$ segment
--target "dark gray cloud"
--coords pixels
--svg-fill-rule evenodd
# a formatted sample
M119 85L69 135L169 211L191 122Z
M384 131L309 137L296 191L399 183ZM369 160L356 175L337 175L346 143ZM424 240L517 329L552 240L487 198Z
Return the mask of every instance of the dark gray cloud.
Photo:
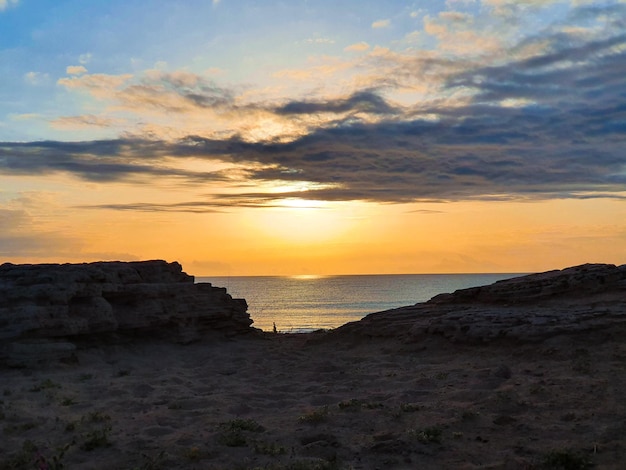
M237 136L222 140L191 136L174 143L135 139L74 143L56 142L0 143L0 174L44 174L63 171L87 180L114 181L132 178L173 176L194 184L206 181L247 184L272 181L306 181L319 189L271 195L240 186L236 195L212 194L202 201L168 205L146 203L100 206L120 210L180 211L197 212L223 210L229 206L255 207L279 204L284 197L332 201L359 200L382 202L570 198L621 197L626 188L626 36L621 26L626 15L626 5L621 7L579 9L575 15L588 21L606 13L611 20L606 29L596 36L556 27L539 37L527 39L511 52L510 60L497 65L474 67L449 75L445 85L450 92L462 90L473 92L471 100L462 105L420 109L421 114L403 115L406 111L389 105L383 97L368 89L337 100L292 101L272 110L284 116L334 112L338 118L329 126L315 129L291 142L247 142ZM162 163L165 157L183 159L191 157L229 161L247 169L243 180L233 181L226 172L200 173L180 170ZM223 90L202 89L171 77L171 86L199 106L230 99ZM515 54L533 44L543 44L543 52L528 58ZM378 115L379 121L372 123L357 120L353 114L362 111Z
M258 208L262 207L266 208L271 207L277 208L292 207L284 204L274 203L273 201L281 200L281 198L268 198L265 193L231 196L212 195L201 201L190 201L174 203L138 203L116 204L86 205L75 206L75 208L94 208L124 211L157 212L175 212L198 213L220 213L227 212L227 208L236 207Z
M381 96L370 90L364 90L353 94L345 99L327 100L292 101L274 110L277 114L288 115L307 114L330 113L339 114L349 112L365 112L373 114L396 114L398 110L386 102Z
M119 139L83 142L69 142L47 141L22 143L18 142L0 142L0 173L19 175L43 175L58 172L72 174L82 179L97 182L108 182L148 177L178 177L199 183L209 181L225 181L230 178L222 172L199 172L187 171L165 166L161 159L167 155L167 147L161 142L131 139Z
M167 73L159 72L147 77L140 83L126 87L116 96L119 101L131 109L149 107L160 109L175 113L186 112L189 107L196 108L209 108L214 109L234 107L234 99L232 90L217 86L212 82L190 73ZM168 99L164 99L164 95L168 95Z

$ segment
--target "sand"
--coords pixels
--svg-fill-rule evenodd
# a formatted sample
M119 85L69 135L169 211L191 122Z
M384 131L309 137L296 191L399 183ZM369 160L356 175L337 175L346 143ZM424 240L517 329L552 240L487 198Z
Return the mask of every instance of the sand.
M162 342L147 342L95 346L77 351L76 360L21 369L0 368L0 469L30 468L103 469L475 469L590 468L623 469L626 461L626 344L589 336L557 337L540 344L515 345L461 346L436 337L416 344L402 344L390 339L372 340L328 337L324 334L290 335L268 333L227 340L214 338L184 346Z

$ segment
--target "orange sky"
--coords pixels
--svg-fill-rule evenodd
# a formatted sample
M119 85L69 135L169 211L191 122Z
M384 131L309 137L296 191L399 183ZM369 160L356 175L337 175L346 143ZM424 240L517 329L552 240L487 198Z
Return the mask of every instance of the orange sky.
M535 272L589 262L626 263L626 102L623 91L626 72L626 3L618 0L466 1L403 2L399 0L256 2L241 0L170 2L155 0L149 10L122 0L88 3L79 12L69 0L40 3L15 0L0 3L0 207L0 262L69 262L153 259L179 260L188 273L200 276L394 273Z

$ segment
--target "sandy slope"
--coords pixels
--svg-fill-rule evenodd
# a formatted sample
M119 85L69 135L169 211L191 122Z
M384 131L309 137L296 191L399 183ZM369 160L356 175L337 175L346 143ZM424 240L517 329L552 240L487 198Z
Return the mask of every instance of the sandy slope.
M76 363L50 364L34 369L0 369L0 468L31 468L38 458L42 468L52 468L56 456L67 469L235 469L240 468L347 469L584 468L587 461L602 469L622 469L626 460L626 344L618 331L615 335L556 337L542 343L517 346L504 343L481 346L457 345L435 337L410 345L387 339L366 340L313 335L277 335L251 336L234 340L210 340L185 346L146 342L79 350Z

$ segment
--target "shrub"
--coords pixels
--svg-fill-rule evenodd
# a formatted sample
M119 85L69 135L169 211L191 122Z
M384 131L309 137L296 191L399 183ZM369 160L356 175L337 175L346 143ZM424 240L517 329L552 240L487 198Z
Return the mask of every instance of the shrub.
M552 451L546 454L543 459L541 468L548 470L585 470L591 468L592 464L588 458L574 452L567 450L561 450L557 451Z
M316 410L311 411L299 417L299 421L305 423L313 424L317 424L326 421L328 416L328 407L324 407Z
M441 443L442 430L441 428L434 426L419 430L415 430L410 433L415 436L417 440L423 443Z

